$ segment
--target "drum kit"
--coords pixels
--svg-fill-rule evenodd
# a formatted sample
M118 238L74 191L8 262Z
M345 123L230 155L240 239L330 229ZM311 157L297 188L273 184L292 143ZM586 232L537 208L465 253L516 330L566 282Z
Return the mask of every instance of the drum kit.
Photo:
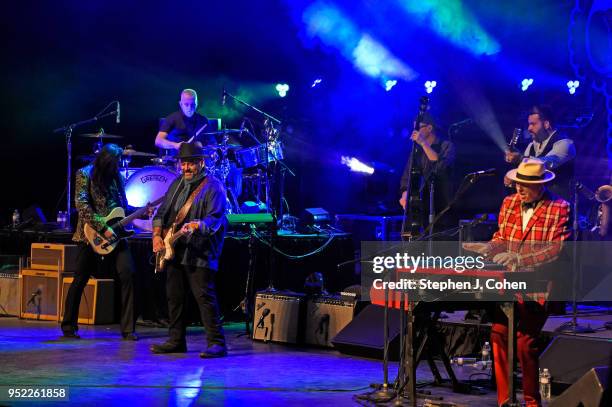
M241 213L240 201L253 201L263 207L262 199L267 200L268 178L266 170L268 164L284 159L282 144L278 138L270 139L265 143L246 148L230 142L230 134L244 132L244 129L226 129L205 134L220 137L221 143L204 146L205 170L208 174L216 177L225 184L227 192L227 213ZM142 207L164 195L173 181L180 176L180 164L171 151L162 150L157 154L135 150L131 145L126 145L123 151L120 170L126 179L125 191L129 205L135 207ZM99 132L81 134L77 136L95 139L93 154L77 156L81 161L92 162L104 144L104 139L119 139L123 136L104 133L104 129ZM152 231L151 220L136 220L133 225L144 231ZM243 176L246 186L243 194Z

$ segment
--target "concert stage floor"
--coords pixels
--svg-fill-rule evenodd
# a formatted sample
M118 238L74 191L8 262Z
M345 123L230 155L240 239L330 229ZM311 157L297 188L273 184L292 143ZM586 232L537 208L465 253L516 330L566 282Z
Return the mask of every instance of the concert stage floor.
M118 326L80 326L81 340L71 341L59 340L59 326L53 322L30 321L13 318L0 318L0 386L37 385L56 385L69 386L69 397L72 404L81 405L251 405L284 406L321 405L350 406L360 404L352 397L370 390L369 384L382 382L382 362L346 356L333 351L254 342L240 334L245 326L237 323L225 325L230 353L227 358L208 360L199 359L198 354L205 344L201 328L189 328L187 354L169 355L154 355L149 352L149 345L166 340L166 329L137 327L141 340L137 342L125 342L118 339ZM488 389L485 395L461 395L452 393L448 387L434 387L429 385L422 388L449 401L464 405L495 406L495 391ZM428 383L432 377L425 362L420 366L417 377L419 382ZM467 380L474 371L465 367L456 369L457 375ZM390 377L394 377L397 371L397 363L391 363ZM45 405L66 405L65 402L46 402Z

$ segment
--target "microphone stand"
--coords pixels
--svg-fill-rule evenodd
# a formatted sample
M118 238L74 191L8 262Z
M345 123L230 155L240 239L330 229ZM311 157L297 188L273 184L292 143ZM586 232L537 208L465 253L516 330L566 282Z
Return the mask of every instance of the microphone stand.
M72 165L72 131L75 129L91 123L95 123L101 119L111 116L117 115L116 109L115 111L77 122L70 124L64 126L53 130L53 133L63 133L66 141L67 157L67 177L66 192L67 196L66 203L67 212L66 213L67 218L66 221L66 228L69 232L71 229L71 187Z
M574 201L572 229L573 236L572 261L572 319L558 327L556 331L562 333L572 333L574 334L591 333L595 331L589 326L584 326L578 323L577 312L577 286L582 281L578 277L577 246L579 229L578 222L578 212L579 192L583 187L580 182L573 182L574 196Z

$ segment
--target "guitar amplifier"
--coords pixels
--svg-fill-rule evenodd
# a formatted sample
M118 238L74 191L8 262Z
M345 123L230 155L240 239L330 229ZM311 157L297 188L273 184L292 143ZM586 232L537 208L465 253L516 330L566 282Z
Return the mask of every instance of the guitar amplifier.
M76 260L79 246L70 244L33 243L31 244L31 268L34 269L56 271L63 271L74 272L76 269Z
M339 296L327 295L308 299L307 303L306 312L305 344L329 347L333 347L331 340L341 330L352 321L354 315L356 303L356 299L344 299Z
M82 293L79 309L78 320L79 324L95 325L100 324L112 324L114 321L114 279L100 279L90 278ZM63 318L65 302L69 288L75 278L72 277L64 277L61 291L60 316Z
M271 292L263 291L256 293L254 318L253 323L253 339L258 340L288 343L300 343L302 336L302 316L305 303L305 294L286 292Z
M21 293L20 297L21 313L20 311L21 318L27 319L48 320L58 321L58 315L59 303L58 303L60 287L59 286L59 277L66 274L50 271L31 269L22 269L20 277L21 279Z
M20 312L20 281L18 273L8 273L4 272L0 274L0 315L9 316L19 316Z

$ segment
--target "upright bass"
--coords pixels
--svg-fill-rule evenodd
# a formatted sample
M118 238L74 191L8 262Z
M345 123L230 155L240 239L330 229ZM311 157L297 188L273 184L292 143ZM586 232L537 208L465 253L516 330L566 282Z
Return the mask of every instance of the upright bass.
M416 238L421 234L424 227L424 205L421 186L422 180L422 172L420 166L415 162L416 153L418 146L416 142L413 142L409 158L409 176L407 185L406 204L404 208L404 213L401 236L403 240L412 240ZM414 130L419 132L419 126L429 106L429 99L426 95L419 99L419 110L414 125Z

